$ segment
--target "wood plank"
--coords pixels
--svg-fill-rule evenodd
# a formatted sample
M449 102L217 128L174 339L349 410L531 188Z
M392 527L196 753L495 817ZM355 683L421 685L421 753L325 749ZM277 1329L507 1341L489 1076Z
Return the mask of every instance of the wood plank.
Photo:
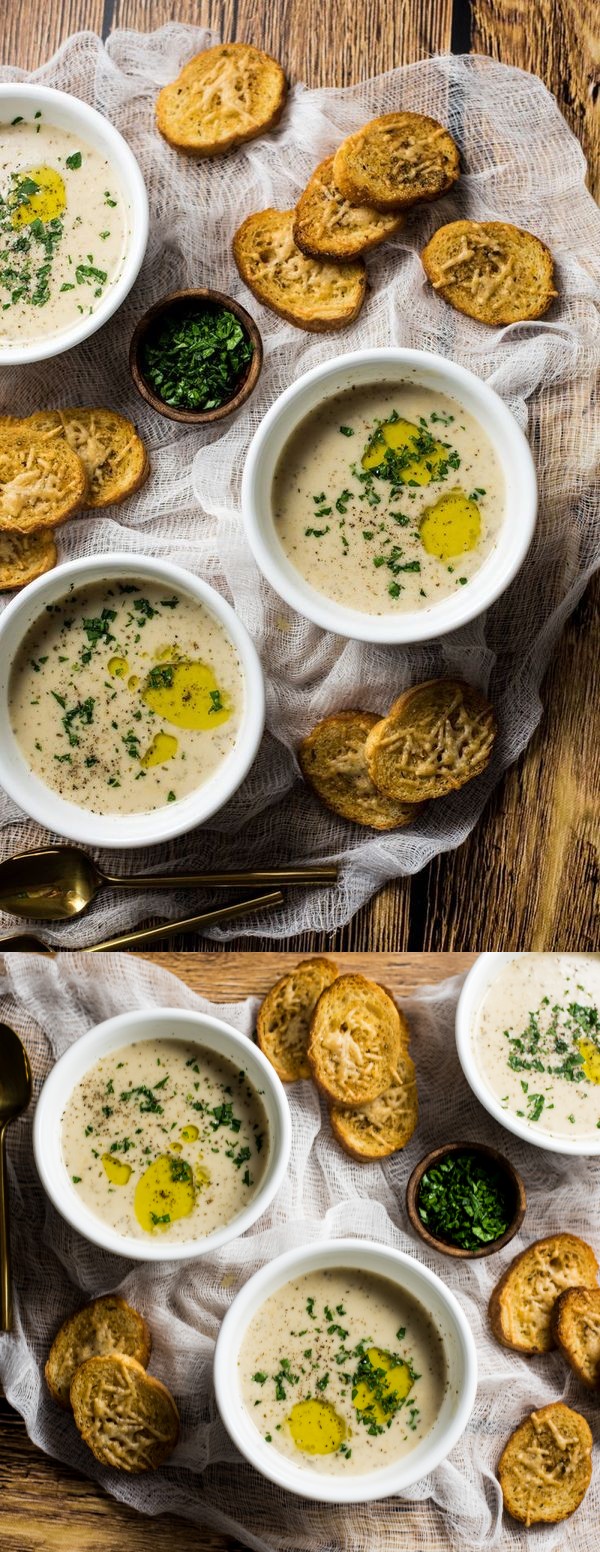
M193 990L215 1001L238 1000L250 995L265 995L274 982L296 962L296 956L287 952L251 952L237 951L216 955L208 951L178 952L172 951L138 955L142 959L157 964L184 980ZM476 957L473 953L421 953L335 952L335 961L341 971L356 971L383 982L400 1000L421 986L436 983L468 969Z
M125 1544L130 1552L144 1552L151 1537L153 1552L170 1552L174 1544L180 1552L236 1552L238 1544L165 1515L149 1523L134 1511L110 1499L99 1487L66 1466L49 1459L30 1442L20 1417L0 1400L0 1546L3 1552L121 1552ZM139 956L166 968L196 990L216 1001L236 1000L253 993L264 993L290 963L289 954L256 954L168 953ZM346 955L337 956L341 968L352 968L380 978L400 999L424 984L433 983L464 970L473 962L474 954L434 954Z
M73 33L85 29L101 33L104 9L103 0L52 0L49 4L41 5L29 0L22 4L14 0L2 6L2 61L30 71L48 60L62 42Z

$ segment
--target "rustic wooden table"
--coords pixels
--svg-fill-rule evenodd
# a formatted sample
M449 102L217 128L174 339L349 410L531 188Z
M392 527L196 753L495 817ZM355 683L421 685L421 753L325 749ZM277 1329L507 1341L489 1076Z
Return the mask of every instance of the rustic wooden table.
M365 949L544 948L594 947L595 884L597 880L597 815L600 798L600 744L593 731L600 713L600 659L597 648L600 587L591 588L564 630L542 690L545 717L528 750L499 785L476 830L458 852L440 857L418 876L388 886L327 945L308 933L293 947ZM593 176L600 142L598 54L594 41L594 0L403 0L260 0L47 0L9 0L4 9L3 58L31 69L47 58L65 36L84 27L106 34L115 27L150 29L170 19L211 25L223 38L240 38L266 47L283 60L291 78L315 85L340 85L437 51L482 52L537 73L554 93L586 151ZM260 940L246 940L248 948L268 946ZM173 945L190 948L189 938Z
M150 1545L153 1552L206 1552L237 1552L237 1545L211 1532L202 1532L167 1515L151 1522L109 1498L96 1485L44 1455L29 1440L20 1417L0 1399L0 1547L3 1552L98 1552L144 1552ZM286 954L234 953L225 956L206 953L166 953L144 956L182 978L197 991L215 1001L238 1000L252 993L264 993L290 962ZM357 969L369 975L377 975L399 1000L420 985L436 982L467 969L475 957L471 954L448 953L444 954L337 954L340 967Z

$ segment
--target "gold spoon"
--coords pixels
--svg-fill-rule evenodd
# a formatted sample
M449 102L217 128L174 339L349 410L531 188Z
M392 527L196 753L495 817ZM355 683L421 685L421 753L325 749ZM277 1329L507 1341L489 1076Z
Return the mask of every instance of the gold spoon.
M32 1081L29 1059L20 1039L10 1026L0 1022L0 1331L6 1332L12 1330L12 1286L10 1252L8 1186L6 1164L5 1139L6 1126L26 1109L31 1099Z
M179 932L189 932L199 930L209 925L249 914L254 910L261 910L281 904L284 898L280 889L247 900L228 905L187 918L166 922L156 927L142 928L84 948L79 952L90 953L130 947L134 945L156 943ZM56 950L34 934L20 934L0 939L0 951L31 952L54 954Z
M337 882L338 869L335 865L244 871L154 875L119 877L103 872L86 852L74 846L60 845L16 854L0 863L0 908L15 915L36 920L58 921L72 918L84 912L104 886L140 891L145 888L174 889L185 887L243 888L330 884Z

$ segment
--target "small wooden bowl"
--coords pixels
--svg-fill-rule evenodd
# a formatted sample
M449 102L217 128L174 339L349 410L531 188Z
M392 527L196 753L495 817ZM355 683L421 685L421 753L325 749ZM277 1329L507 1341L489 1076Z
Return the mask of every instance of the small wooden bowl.
M161 298L142 315L135 328L129 348L129 365L133 382L141 395L152 408L165 417L177 422L200 426L213 424L226 418L243 405L255 388L262 368L263 350L261 335L254 320L240 304L227 294L208 288L192 288L172 292ZM141 364L144 345L149 334L167 314L187 311L194 302L201 304L212 304L217 308L225 308L236 316L253 345L253 353L246 373L232 398L216 408L207 411L191 410L169 405L155 393L144 375Z
M409 1179L406 1190L406 1205L409 1219L412 1226L426 1244L439 1252L456 1258L471 1259L483 1258L497 1252L510 1242L522 1225L526 1209L526 1193L522 1178L506 1156L485 1144L469 1141L459 1141L449 1143L427 1153L414 1169ZM467 1152L478 1154L495 1164L507 1179L514 1205L513 1216L507 1229L501 1236L476 1250L470 1251L433 1235L422 1221L418 1211L418 1198L422 1177L428 1169L450 1155Z

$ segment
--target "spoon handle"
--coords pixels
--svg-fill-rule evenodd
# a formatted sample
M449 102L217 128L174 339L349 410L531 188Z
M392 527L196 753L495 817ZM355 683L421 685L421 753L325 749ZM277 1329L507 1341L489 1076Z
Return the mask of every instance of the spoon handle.
M12 1304L12 1289L9 1226L8 1187L6 1164L5 1135L6 1130L4 1126L0 1130L0 1331L5 1332L12 1330L13 1319Z
M283 902L282 892L278 890L245 901L223 907L181 920L163 922L160 926L138 929L123 935L84 948L81 952L90 953L125 948L135 945L150 944L158 942L179 932L186 932L200 930L206 926L250 914L254 911L277 906Z
M135 890L143 888L173 889L191 887L229 887L236 888L293 886L334 884L339 876L338 866L328 864L292 867L218 872L180 873L160 875L138 875L127 877L104 875L105 882L111 886Z

